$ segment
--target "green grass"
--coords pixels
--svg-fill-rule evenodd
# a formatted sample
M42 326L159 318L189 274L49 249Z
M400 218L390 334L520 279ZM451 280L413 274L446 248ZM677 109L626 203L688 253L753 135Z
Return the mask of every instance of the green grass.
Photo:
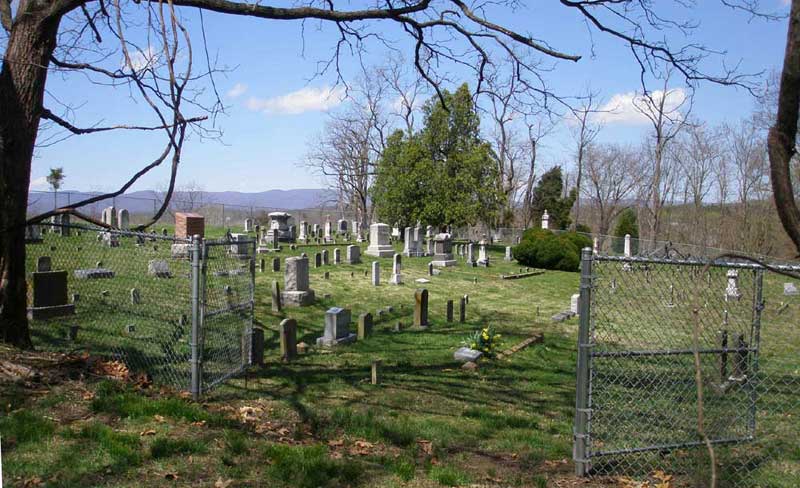
M492 268L466 268L462 262L437 276L427 277L427 258L403 258L403 286L387 284L392 259L362 256L362 264L313 267L314 255L323 247L303 245L293 252L285 245L280 258L307 252L312 263L310 283L318 298L314 306L271 312L270 286L274 279L283 285L283 272L256 272L255 321L265 330L266 363L208 392L200 405L155 388L141 392L106 380L88 384L95 397L85 400L62 388L38 397L19 386L0 389L0 431L5 439L23 423L33 432L3 453L5 471L20 479L36 476L55 486L76 486L81 477L98 486L163 486L165 474L178 474L175 485L196 486L220 479L236 481L232 486L397 487L461 486L491 478L499 486L544 486L572 470L560 460L571 459L577 320L552 324L550 316L567 308L580 279L576 273L552 272L517 280L501 280L499 276L519 271L519 264L502 262L503 246L491 247ZM170 260L173 279L144 278L148 259L170 259L168 246L138 248L125 239L115 250L92 244L93 236L62 238L47 235L45 244L29 246L29 270L38 255L52 254L56 268L93 267L98 259L118 273L114 280L70 280L70 291L82 294L74 317L32 324L38 342L49 340L55 349L83 349L144 361L168 384L188 385L188 328L178 322L186 312L188 263ZM770 383L762 399L769 408L784 409L794 401L794 415L757 417L757 426L771 444L751 443L738 453L757 452L753 483L787 488L800 482L800 454L792 440L798 436L796 393L786 386L797 383L796 340L799 306L777 315L782 279L769 276L762 343L762 367L781 382ZM675 343L685 343L689 335L658 319L666 290L648 286L641 273L630 275L642 281L618 282L617 294L598 296L619 311L605 322L605 330L617 337L608 347L630 348L648 329ZM334 305L350 308L354 324L360 313L394 308L377 322L369 339L329 350L314 349L289 364L279 359L278 323L287 316L298 320L298 339L312 346L322 333L325 311ZM607 391L634 399L626 409L642 421L641 436L683 435L692 428L688 407L662 388L645 389L632 382L609 382ZM503 350L542 330L546 340L502 360L484 361L477 372L463 371L451 356L466 335L489 324L503 336ZM207 322L206 346L216 354L205 365L210 375L219 375L237 359L241 322L221 319ZM429 329L412 328L414 289L424 286L430 292ZM209 281L209 304L219 304L225 284L235 285L234 294L245 296L238 279L215 277ZM446 323L446 300L458 301L469 294L466 323ZM661 418L645 415L648 405L688 417L686 425L671 426ZM61 410L81 405L92 420L57 421ZM624 440L612 422L606 429L598 422L595 433L612 443ZM382 284L376 288L364 273L374 259L381 263ZM369 384L371 362L382 359L381 385ZM82 327L77 342L63 340L63 328L77 322ZM143 304L131 306L128 291L134 286L142 291ZM257 420L241 422L241 407L257 408ZM240 263L222 257L209 265L213 271ZM744 324L743 308L730 308L730 320ZM712 401L709 408L725 412L736 405ZM350 453L359 441L373 445L363 453ZM87 251L79 259L70 254L79 241ZM644 361L638 365L652 372L664 366ZM135 323L135 334L123 332L127 323ZM232 345L227 360L220 346ZM423 286L414 282L418 277L431 280ZM683 286L679 300L692 295ZM402 332L394 332L397 321L405 324ZM719 322L709 321L708 330L719 328ZM720 448L721 457L737 452ZM633 369L623 375L636 379ZM34 422L21 421L28 414Z

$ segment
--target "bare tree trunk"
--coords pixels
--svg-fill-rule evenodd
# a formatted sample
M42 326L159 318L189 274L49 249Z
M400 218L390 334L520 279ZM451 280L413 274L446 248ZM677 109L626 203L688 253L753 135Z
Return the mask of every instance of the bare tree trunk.
M790 172L790 162L795 152L795 145L798 127L797 123L800 112L800 0L793 0L790 13L785 56L780 85L777 115L775 123L769 132L768 142L771 176L775 205L783 227L800 254L800 212L795 201Z
M41 114L49 59L54 50L60 16L47 17L48 2L37 5L26 4L26 15L19 15L10 34L0 77L0 196L0 294L0 337L3 341L22 347L32 347L26 314L27 300L25 273L25 225L31 162Z

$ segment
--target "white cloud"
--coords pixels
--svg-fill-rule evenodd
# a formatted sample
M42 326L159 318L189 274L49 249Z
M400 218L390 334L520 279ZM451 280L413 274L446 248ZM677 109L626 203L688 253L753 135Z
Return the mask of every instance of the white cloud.
M326 111L341 104L345 96L345 91L343 87L337 87L333 88L325 86L320 88L308 87L280 96L264 99L253 97L249 98L246 103L248 109L268 113L291 114L299 114L311 111Z
M245 84L240 83L236 83L227 93L227 97L232 98L236 98L246 93L249 87Z
M42 176L31 180L29 186L29 190L49 190L49 184L47 180L46 176Z
M648 123L649 119L641 110L648 111L648 105L643 95L636 92L627 92L613 95L610 100L599 109L599 113L594 114L591 120L608 124L621 124L636 125ZM651 97L658 105L664 96L664 112L669 113L679 108L686 101L686 93L681 87L664 91L658 90L651 92Z
M138 50L130 55L130 64L133 69L138 72L144 69L155 66L161 54L153 50L152 46L148 46L146 50ZM130 69L124 58L122 64L124 68Z

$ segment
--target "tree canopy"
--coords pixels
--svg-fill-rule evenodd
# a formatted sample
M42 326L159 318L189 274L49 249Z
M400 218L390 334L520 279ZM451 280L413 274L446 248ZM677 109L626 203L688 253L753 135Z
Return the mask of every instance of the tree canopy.
M411 225L419 221L436 226L472 224L491 219L497 211L499 200L496 182L497 174L489 144L480 137L480 120L467 84L463 84L453 93L443 90L446 105L442 105L438 97L431 98L423 107L424 125L420 131L412 134L397 131L388 138L386 148L377 165L376 176L371 192L378 217L383 221L402 226Z
M562 197L564 185L562 171L560 166L555 166L543 174L533 191L532 204L534 215L542 216L546 209L550 217L550 228L557 229L565 229L570 225L571 221L570 212L577 195L575 188L566 197Z

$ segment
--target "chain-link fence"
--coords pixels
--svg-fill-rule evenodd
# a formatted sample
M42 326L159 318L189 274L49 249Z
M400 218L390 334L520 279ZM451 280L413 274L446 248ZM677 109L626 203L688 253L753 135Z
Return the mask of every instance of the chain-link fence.
M713 470L717 487L800 486L800 328L800 303L797 299L797 282L752 264L741 262L715 262L707 268L702 261L599 256L583 251L574 453L578 474L620 476L654 484L667 478L677 486L711 486Z
M29 228L26 237L26 278L28 285L28 311L32 339L36 348L69 352L85 352L117 361L131 374L145 373L155 381L199 394L201 386L210 387L242 369L247 363L248 355L240 351L249 349L250 327L243 328L242 324L252 325L252 283L254 275L254 240L229 243L195 241L159 235L106 229L82 225L40 224ZM217 305L220 297L243 296L251 304L231 314L222 313ZM221 332L224 328L240 330L235 336ZM203 307L203 297L209 300L210 307Z

